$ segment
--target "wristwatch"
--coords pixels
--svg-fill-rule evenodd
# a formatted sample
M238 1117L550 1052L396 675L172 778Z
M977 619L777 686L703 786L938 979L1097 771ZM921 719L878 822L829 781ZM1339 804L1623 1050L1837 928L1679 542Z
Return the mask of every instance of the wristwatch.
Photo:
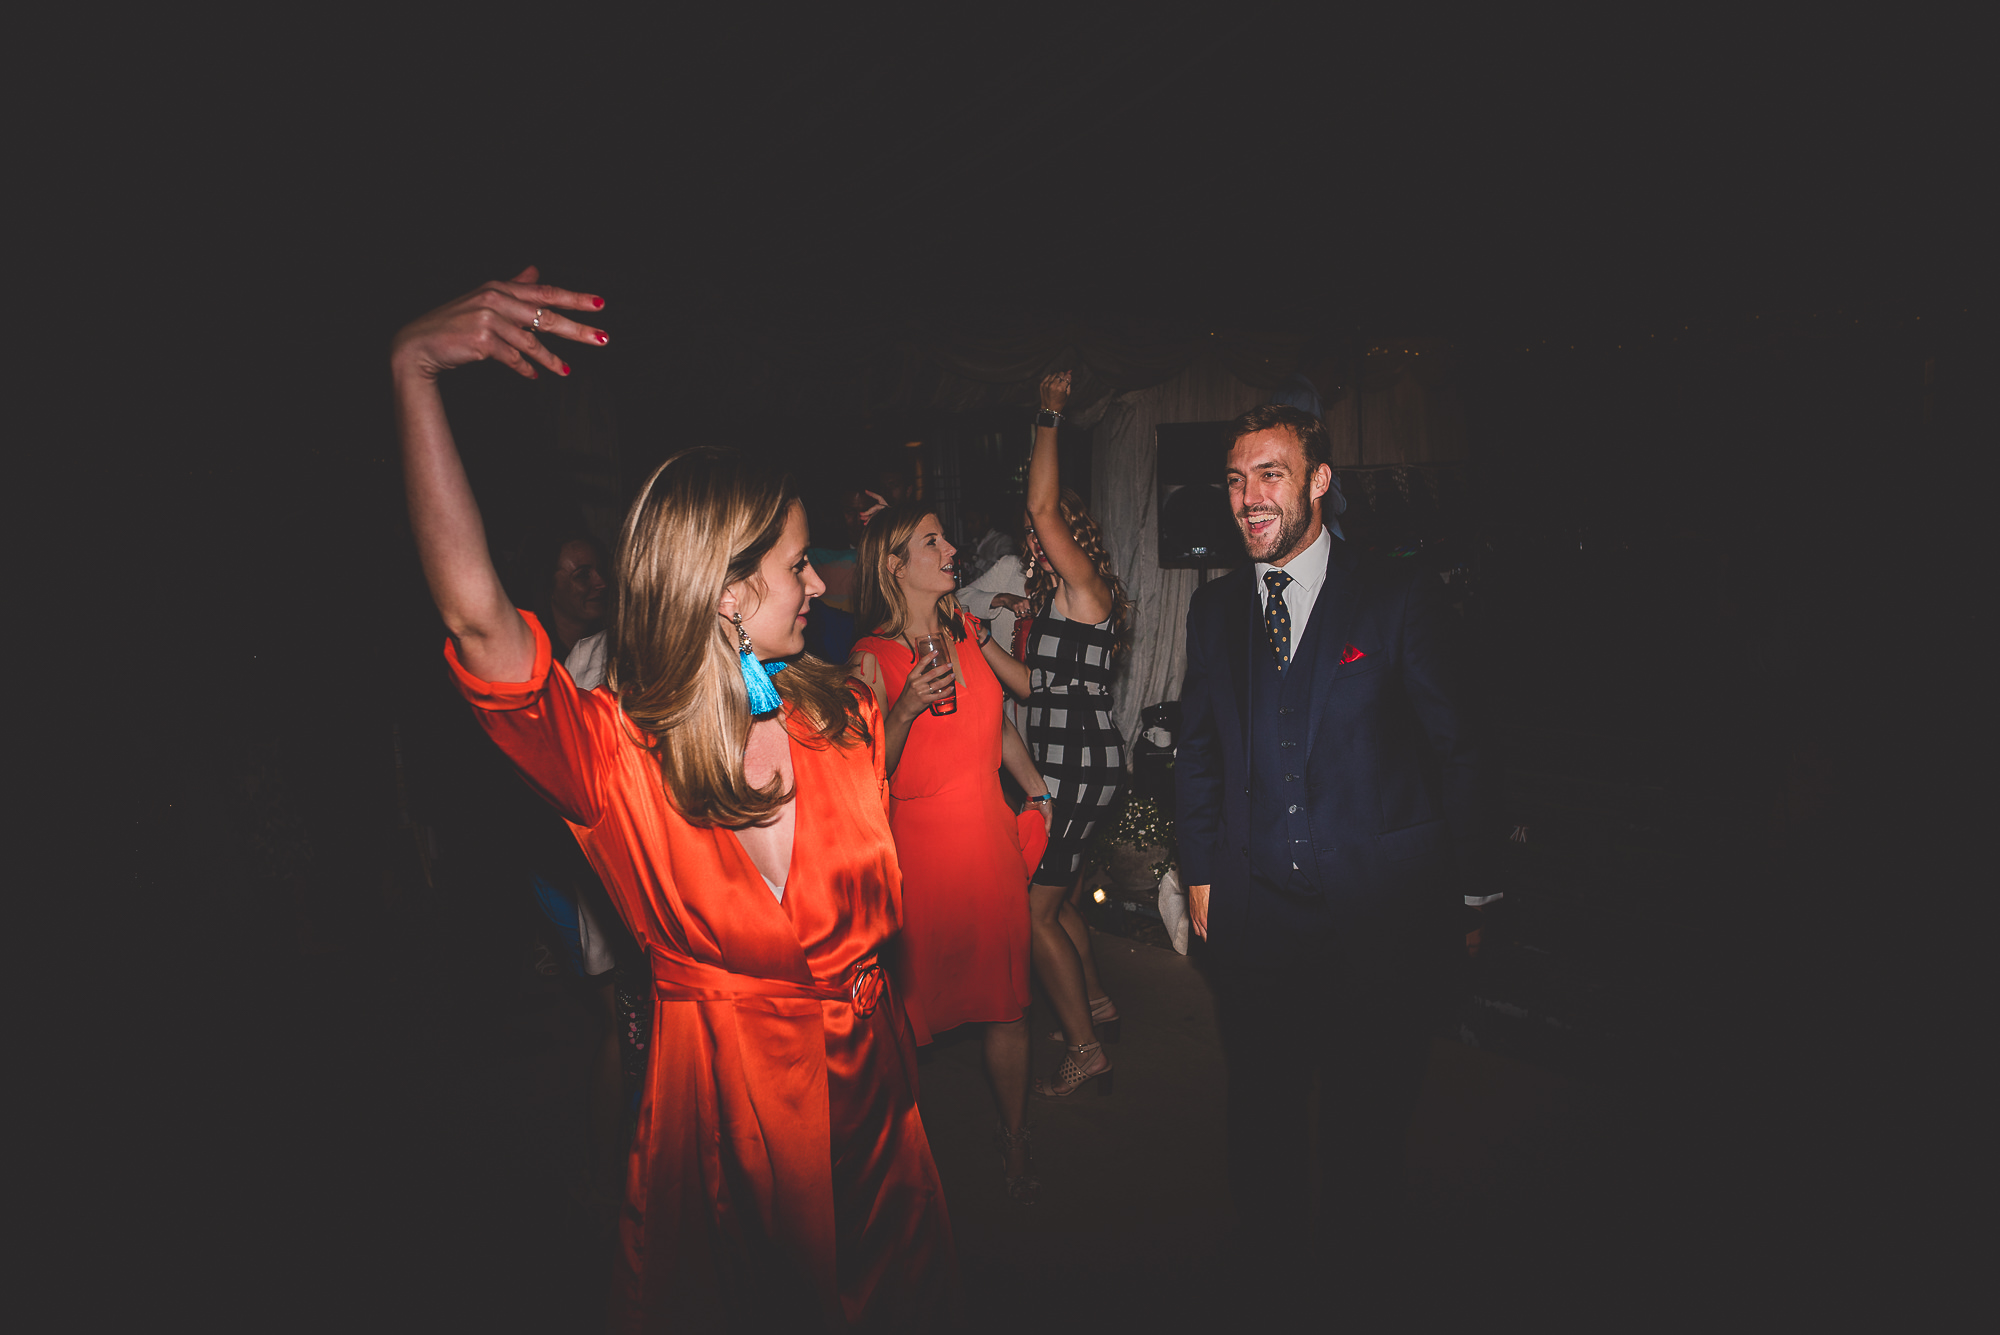
M1062 414L1052 409L1041 408L1035 418L1035 424L1039 427L1057 427L1064 419Z
M1052 794L1045 792L1043 794L1027 798L1027 805L1033 805L1046 802L1052 804L1054 799Z

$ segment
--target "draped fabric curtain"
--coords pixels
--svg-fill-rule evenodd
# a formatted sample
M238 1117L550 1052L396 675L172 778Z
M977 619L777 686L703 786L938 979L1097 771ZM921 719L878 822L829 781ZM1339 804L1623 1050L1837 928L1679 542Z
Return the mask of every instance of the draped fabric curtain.
M1467 456L1463 412L1454 381L1451 348L1438 340L1396 339L1368 348L1361 370L1358 396L1351 387L1325 396L1325 415L1337 468L1462 462Z
M1204 576L1199 570L1162 570L1158 564L1156 428L1167 423L1226 420L1269 400L1269 390L1299 365L1299 340L1234 332L1178 337L1101 326L1043 329L979 340L929 339L919 355L939 371L933 404L963 410L1004 401L1031 402L1039 375L1062 366L1076 368L1078 384L1070 415L1080 426L1093 426L1092 509L1132 602L1132 642L1118 674L1114 719L1128 743L1136 738L1140 711L1146 705L1177 698L1185 665L1185 618L1189 598ZM1337 391L1325 408L1337 467L1404 465L1465 457L1462 418L1448 378L1448 350L1406 340L1369 350L1358 394Z
M1225 420L1269 400L1269 392L1296 371L1309 376L1322 397L1337 469L1362 469L1361 485L1374 486L1372 469L1463 460L1467 444L1447 344L1425 339L1382 339L1364 348L1282 333L1191 329L1142 320L1063 318L975 328L879 323L832 329L775 321L758 329L756 350L741 348L731 362L761 369L740 383L702 386L705 397L754 400L798 413L923 408L960 413L1034 404L1041 375L1070 368L1077 377L1068 415L1077 426L1093 427L1092 506L1134 606L1132 646L1120 671L1115 719L1130 742L1142 707L1177 696L1184 667L1184 619L1202 572L1158 568L1155 428L1164 423ZM1406 472L1394 470L1395 485L1408 486Z
M1131 647L1126 653L1114 689L1114 720L1129 744L1136 741L1140 711L1145 706L1178 697L1185 664L1185 619L1189 600L1204 576L1200 570L1162 569L1158 564L1156 428L1163 423L1227 420L1267 400L1266 390L1237 379L1216 360L1203 357L1165 383L1116 395L1106 404L1093 436L1092 503L1115 566L1133 602Z

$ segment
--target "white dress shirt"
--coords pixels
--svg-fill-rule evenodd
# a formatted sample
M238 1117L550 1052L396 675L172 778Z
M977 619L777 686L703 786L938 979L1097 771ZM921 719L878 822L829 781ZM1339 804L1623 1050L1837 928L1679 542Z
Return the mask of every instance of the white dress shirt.
M1026 584L1020 561L1010 550L968 586L959 590L957 595L960 606L977 619L988 622L1001 649L1011 653L1017 617L1014 612L996 608L993 604L994 595L1002 593L1025 597ZM1003 689L1003 715L1019 729L1021 725L1023 705Z
M958 590L957 597L961 607L977 619L991 622L994 634L1004 647L1011 650L1016 617L1013 612L996 608L992 602L996 594L1025 595L1025 580L1019 559L1010 554L977 577L971 584Z
M1001 561L1015 555L1015 544L1011 536L989 529L970 544L970 550L961 549L960 564L966 568L968 579L975 581Z
M589 691L604 683L608 672L605 632L601 631L579 640L566 657L564 666L580 690Z
M1287 650L1287 661L1296 656L1298 646L1302 640L1318 595L1325 581L1332 540L1329 530L1324 526L1311 544L1282 567L1264 562L1254 564L1253 595L1261 625L1269 592L1263 578L1266 572L1280 569L1292 578L1282 594L1290 619L1291 642Z

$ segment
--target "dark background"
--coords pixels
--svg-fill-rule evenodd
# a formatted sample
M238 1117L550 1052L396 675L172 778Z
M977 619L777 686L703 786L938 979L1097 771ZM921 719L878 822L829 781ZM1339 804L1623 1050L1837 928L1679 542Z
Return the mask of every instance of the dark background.
M1949 23L1716 30L1692 21L1301 24L1085 13L1056 19L672 18L648 29L469 14L439 31L373 29L343 16L259 26L215 19L47 36L45 60L76 75L66 101L24 121L42 219L112 284L82 312L96 348L60 425L72 488L108 487L122 626L157 709L119 746L128 837L89 855L129 891L149 970L115 1005L161 1039L133 1059L156 1115L117 1136L156 1170L139 1194L166 1286L188 1293L218 1260L270 1292L474 1289L505 1308L500 1262L522 1206L490 1172L525 1136L496 1070L516 922L478 898L412 900L384 721L437 717L436 634L401 513L383 351L400 323L481 281L539 262L548 280L605 294L612 345L569 358L617 403L626 487L679 445L726 439L788 459L877 450L938 424L917 342L1048 319L1281 331L1340 346L1416 334L1454 347L1474 484L1439 534L1482 561L1468 622L1499 720L1675 749L1675 790L1703 796L1647 827L1675 873L1615 926L1644 992L1699 1000L1653 1006L1624 1030L1626 1049L1713 1089L1718 1143L1786 1143L1798 1158L1801 1205L1840 1199L1844 1246L1913 1214L1943 1213L1954 1109L1948 1021L1968 1006L1974 770L1987 716L1968 657L1985 630L1989 526L1974 464L1989 448L1994 340L1989 157L1975 137L1993 111ZM453 390L467 455L489 510L531 526L549 501L549 378L530 386L480 369Z

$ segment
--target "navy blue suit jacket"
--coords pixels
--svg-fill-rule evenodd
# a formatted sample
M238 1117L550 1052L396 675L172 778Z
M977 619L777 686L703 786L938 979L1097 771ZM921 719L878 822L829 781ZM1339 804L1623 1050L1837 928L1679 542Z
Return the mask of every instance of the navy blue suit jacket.
M1489 895L1473 856L1484 827L1481 758L1469 730L1453 644L1456 619L1434 574L1404 560L1366 561L1336 537L1323 584L1300 643L1314 645L1303 776L1311 861L1279 849L1261 850L1266 865L1291 855L1331 922L1370 918L1398 902L1447 923L1453 906ZM1220 952L1241 944L1249 897L1262 889L1251 873L1250 764L1277 765L1276 748L1250 737L1250 652L1267 652L1249 564L1196 591L1188 612L1182 723L1175 762L1179 863L1184 884L1210 884L1208 941Z

